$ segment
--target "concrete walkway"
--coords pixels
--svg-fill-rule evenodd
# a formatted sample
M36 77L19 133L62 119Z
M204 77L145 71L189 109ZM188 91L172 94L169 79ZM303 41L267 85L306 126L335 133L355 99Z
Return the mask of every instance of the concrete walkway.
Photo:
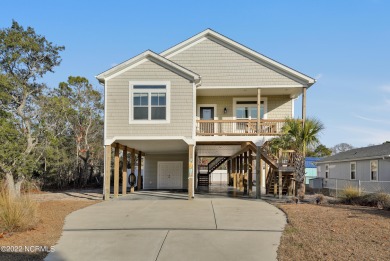
M152 261L159 260L163 261L186 260L276 260L276 253L282 232L286 223L286 217L282 212L273 206L261 200L249 200L229 198L197 198L191 201L185 200L179 193L177 197L171 195L157 194L138 196L129 195L116 200L100 203L74 212L67 217L62 236L55 248L55 252L49 254L45 260L143 260Z

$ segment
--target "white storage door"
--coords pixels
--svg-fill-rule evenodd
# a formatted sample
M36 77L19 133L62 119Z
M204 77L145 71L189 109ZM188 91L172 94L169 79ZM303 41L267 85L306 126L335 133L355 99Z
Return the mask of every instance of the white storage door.
M160 189L182 189L183 177L183 162L179 161L161 162L160 160L158 163L157 184L157 188Z

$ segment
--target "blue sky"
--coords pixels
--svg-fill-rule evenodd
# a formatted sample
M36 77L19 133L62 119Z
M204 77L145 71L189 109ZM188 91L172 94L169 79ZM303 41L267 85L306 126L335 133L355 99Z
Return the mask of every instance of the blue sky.
M65 46L66 50L62 54L62 63L54 72L43 79L51 86L57 86L60 81L65 81L69 75L78 75L87 77L94 85L98 87L95 75L147 49L160 52L206 29L210 28L263 54L317 79L317 83L309 89L307 107L309 116L314 116L322 120L326 127L321 136L322 143L329 147L342 142L346 142L358 147L374 144L378 144L390 139L390 1L382 0L369 0L277 1L210 1L97 1L6 1L2 0L1 7L0 28L9 27L13 18L24 26L32 26L37 32L56 44ZM296 115L300 115L301 103L299 98L296 102Z

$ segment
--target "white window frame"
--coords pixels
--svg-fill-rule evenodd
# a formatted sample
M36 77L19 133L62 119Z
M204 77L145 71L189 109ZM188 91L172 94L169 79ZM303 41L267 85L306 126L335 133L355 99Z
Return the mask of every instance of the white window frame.
M129 124L166 124L170 123L170 93L171 85L170 81L130 81L129 84ZM151 115L151 93L166 93L166 120L154 120L150 119ZM133 107L133 93L148 93L148 114L149 120L134 120ZM133 85L165 85L167 89L133 89Z
M330 170L329 172L330 168L329 170L329 164L325 164L325 178L328 179L329 178Z
M357 166L356 162L350 162L350 180L356 180ZM356 166L355 167L354 172L354 178L352 178L352 165Z
M233 98L233 119L235 120L237 119L236 115L237 101L257 101L257 97L241 97L239 98ZM264 102L264 118L262 119L267 119L268 107L267 101L267 97L261 97L260 101ZM257 108L257 103L256 106Z
M379 172L379 161L377 160L370 160L370 180L373 181L378 181L379 177L378 178ZM375 162L376 161L377 170L376 171L376 179L372 179L372 162Z

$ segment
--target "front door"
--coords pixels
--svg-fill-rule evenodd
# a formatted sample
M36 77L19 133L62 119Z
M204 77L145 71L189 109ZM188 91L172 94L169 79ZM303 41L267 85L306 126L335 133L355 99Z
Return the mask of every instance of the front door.
M214 107L200 107L200 120L214 120ZM200 129L201 133L205 133L212 134L214 133L214 122L204 122L200 124Z
M162 161L158 162L157 184L157 188L160 189L182 189L183 187L183 163L182 161L160 162Z

